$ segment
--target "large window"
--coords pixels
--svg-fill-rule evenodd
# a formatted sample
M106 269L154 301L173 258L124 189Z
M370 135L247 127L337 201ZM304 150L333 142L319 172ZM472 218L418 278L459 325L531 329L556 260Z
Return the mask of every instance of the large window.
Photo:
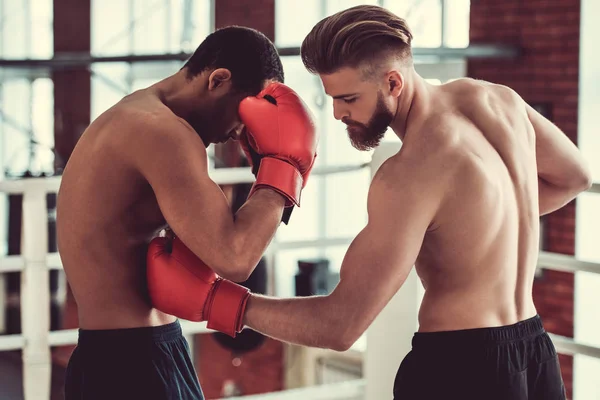
M98 55L151 54L178 53L184 51L193 51L212 29L213 22L211 6L211 0L194 0L190 1L172 0L143 0L121 1L92 0L92 29L91 34L92 54Z
M192 52L213 29L212 0L195 0L191 1L169 0L138 0L117 2L100 0L92 0L91 53L96 56L158 54ZM136 90L150 85L177 71L181 66L181 62L166 62L124 63L100 63L92 66L92 83L91 114L92 120L124 96Z
M367 4L374 4L383 6L406 20L414 36L413 46L418 47L466 47L469 43L469 20L470 0L371 0L367 1L349 0L306 0L302 2L282 0L276 0L276 44L281 47L297 47L315 24L324 17L356 5Z
M0 165L2 169L0 180L8 175L12 177L22 176L27 172L36 175L53 172L54 152L53 154L54 137L53 82L49 79L40 77L27 71L0 69ZM0 58L11 59L38 58L48 58L53 56L52 7L52 0L39 0L35 2L35 8L29 0L0 1ZM5 255L7 230L6 213L7 206L5 194L0 199L0 251Z

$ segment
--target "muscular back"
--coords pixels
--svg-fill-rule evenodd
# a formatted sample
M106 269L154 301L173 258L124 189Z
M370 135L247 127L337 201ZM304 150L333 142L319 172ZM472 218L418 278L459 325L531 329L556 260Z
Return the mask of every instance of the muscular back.
M446 191L435 220L425 238L416 266L426 290L420 313L421 330L446 330L511 324L535 314L531 293L538 251L539 221L535 134L528 118L524 102L508 88L469 80L461 80L442 86L440 97L433 101L432 110L439 110L434 117L429 116L421 126L423 134L414 136L413 147L419 141L428 141L428 146L435 146L436 161L447 166ZM409 132L404 145L412 146Z
M141 119L154 117L165 113L164 106L152 97L139 92L126 98L98 118L83 134L72 154L63 175L58 197L57 222L59 249L66 274L78 306L80 327L89 329L154 325L167 322L170 318L152 309L147 298L145 280L145 254L147 242L166 224L151 187L133 167L131 161L138 149L130 144L145 140L143 129L139 128Z

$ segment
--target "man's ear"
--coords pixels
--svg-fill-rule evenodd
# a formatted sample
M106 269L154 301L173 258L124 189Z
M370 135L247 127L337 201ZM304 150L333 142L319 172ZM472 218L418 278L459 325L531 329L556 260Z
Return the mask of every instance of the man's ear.
M393 97L399 97L404 87L405 80L403 75L400 71L396 70L391 70L387 75L387 83L388 89Z
M218 68L213 71L209 76L208 81L208 87L209 91L221 88L231 83L231 73L228 69L224 68Z

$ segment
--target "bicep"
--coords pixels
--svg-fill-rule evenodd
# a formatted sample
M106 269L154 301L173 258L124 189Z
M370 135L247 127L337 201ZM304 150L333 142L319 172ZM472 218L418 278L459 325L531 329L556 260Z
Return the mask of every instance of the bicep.
M414 265L423 236L414 232L405 238L399 236L387 237L374 225L367 225L357 236L348 248L340 273L340 281L332 295L337 297L338 304L344 304L358 314L357 322L364 324L361 328L366 329L369 325L395 294L400 289Z
M228 251L215 251L215 249L223 249L229 242L229 237L233 231L233 215L224 194L216 183L209 178L206 151L202 142L193 132L188 132L174 124L170 132L152 132L148 134L148 140L143 143L137 162L138 169L152 187L163 216L172 229L190 249L217 272L221 269L226 268L229 261L225 259Z
M418 175L407 173L402 180L409 176L412 181L405 185L398 181L396 188L380 180L373 182L369 196L369 221L366 227L359 233L350 246L344 259L340 274L340 282L332 294L336 299L336 304L345 304L344 309L351 310L355 315L360 332L362 333L401 287L414 265L422 245L426 233L433 219L439 203L435 187L429 188L419 187L434 181L426 179L420 179Z

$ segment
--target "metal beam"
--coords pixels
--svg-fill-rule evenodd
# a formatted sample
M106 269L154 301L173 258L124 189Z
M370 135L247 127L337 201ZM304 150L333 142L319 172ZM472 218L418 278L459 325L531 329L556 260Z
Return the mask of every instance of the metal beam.
M136 63L147 62L184 61L191 57L192 53L182 53L160 54L105 56L95 56L83 53L68 53L56 54L53 58L47 59L0 59L0 67L7 68L39 68L62 69L85 66L96 63L113 62L121 62ZM446 47L432 48L413 48L414 57L434 57L446 59L481 58L517 58L520 54L520 49L512 46L478 44L463 48L450 48ZM280 56L300 56L300 47L278 48Z
M557 352L562 354L573 355L584 355L595 358L600 359L600 347L582 343L570 338L550 333L549 334L556 348Z
M588 272L598 274L600 274L600 264L596 262L585 261L579 260L572 256L561 254L542 251L539 254L537 266L540 268L574 273L577 272Z
M600 193L600 183L593 183L590 189L587 190L588 193Z
M521 49L514 46L494 44L472 44L465 48L460 48L442 47L432 48L416 47L412 49L413 56L417 58L424 57L432 57L446 59L459 59L482 58L490 59L491 58L518 58L521 54ZM288 48L279 48L278 51L281 56L296 56L300 55L300 47L290 47Z

